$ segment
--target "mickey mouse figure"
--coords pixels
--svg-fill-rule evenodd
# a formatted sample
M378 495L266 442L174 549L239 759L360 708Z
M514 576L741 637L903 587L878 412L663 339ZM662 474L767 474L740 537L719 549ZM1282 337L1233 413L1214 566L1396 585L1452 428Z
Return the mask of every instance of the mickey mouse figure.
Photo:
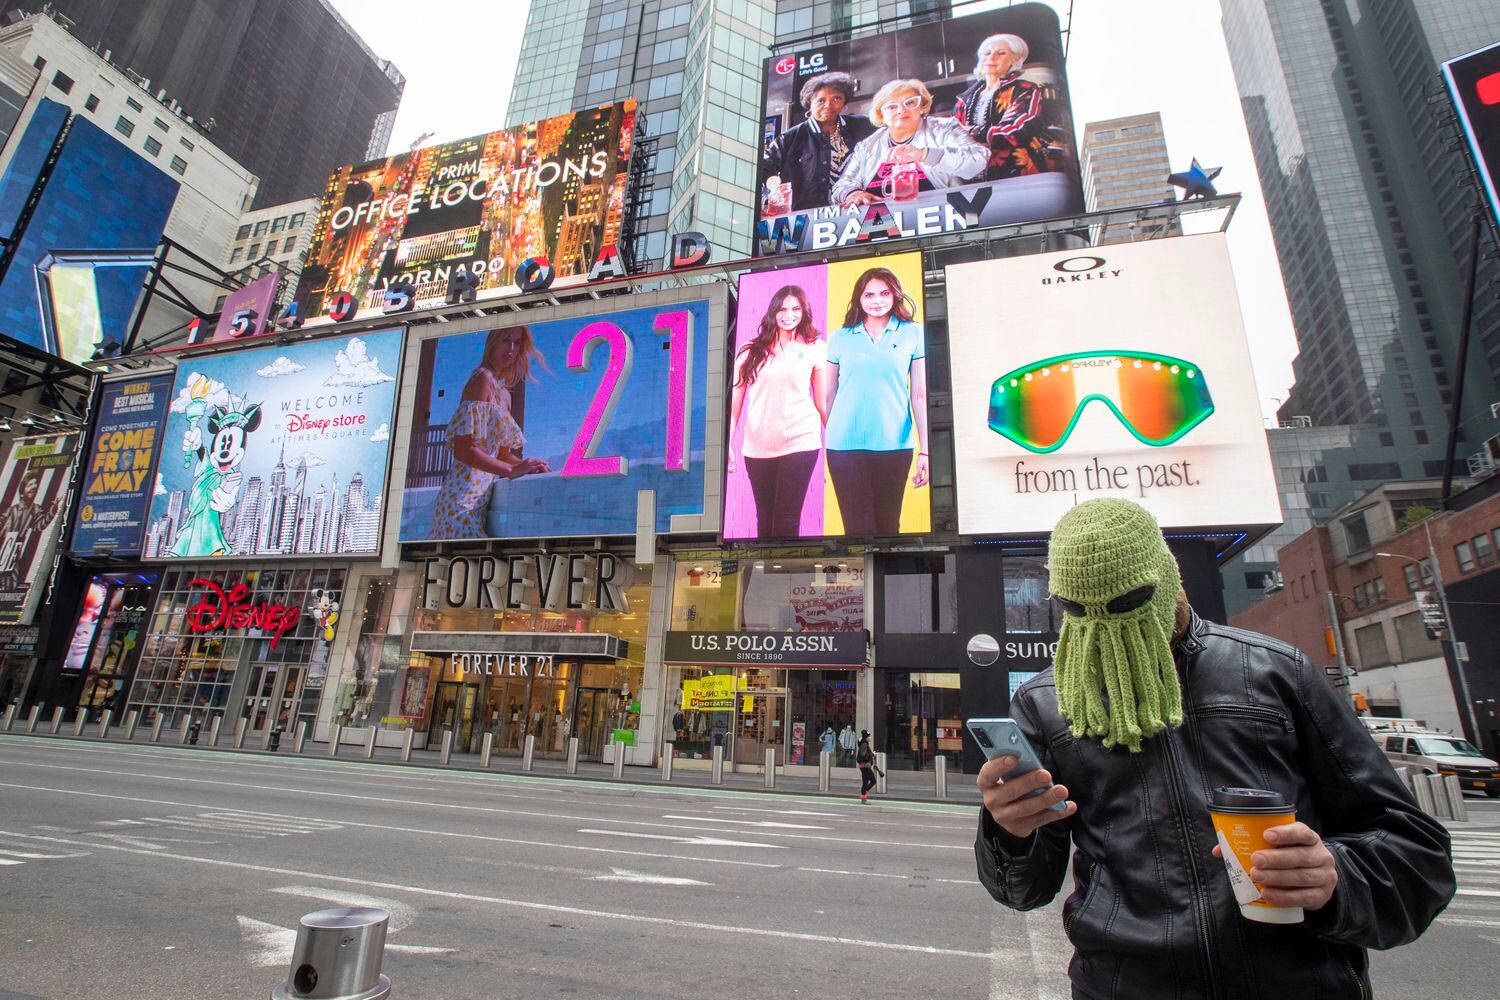
M335 632L335 626L339 617L340 603L334 599L334 591L315 589L311 593L312 600L308 609L315 617L318 631L326 641L332 642Z
M245 456L248 435L260 427L261 404L251 404L240 410L228 410L216 405L208 412L207 429L209 437L205 444L203 432L194 420L183 436L182 449L188 458L197 457L198 463L187 503L187 514L169 551L171 555L182 557L221 556L231 552L223 530L223 515L234 507L240 493L242 478L240 468Z

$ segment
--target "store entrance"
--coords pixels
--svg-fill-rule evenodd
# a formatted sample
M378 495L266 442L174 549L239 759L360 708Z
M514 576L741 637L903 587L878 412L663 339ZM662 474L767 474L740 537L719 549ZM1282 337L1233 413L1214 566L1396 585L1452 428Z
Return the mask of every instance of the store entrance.
M454 682L438 682L428 737L428 747L440 745L443 729L451 729L454 733L452 746L460 750L468 747L474 736L474 725L480 698L480 685Z
M293 723L301 693L305 665L289 662L257 662L249 665L250 677L239 717L247 721L248 736L262 738L272 726L287 732Z
M609 706L616 693L608 689L592 688L580 688L575 701L571 732L580 739L580 759L601 761L609 732Z
M744 765L763 765L765 750L775 748L778 767L786 764L787 708L786 691L739 690L741 704L735 719L733 750L735 764Z

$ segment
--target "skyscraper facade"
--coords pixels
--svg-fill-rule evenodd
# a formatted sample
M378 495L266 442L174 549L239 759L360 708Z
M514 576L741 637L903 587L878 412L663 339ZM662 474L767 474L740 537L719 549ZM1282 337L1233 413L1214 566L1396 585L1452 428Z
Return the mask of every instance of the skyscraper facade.
M163 92L212 135L214 143L261 178L256 204L273 205L319 194L333 168L383 154L405 82L399 70L370 49L327 0L177 0L51 0L50 9L72 21L72 33L117 66L147 80L151 93Z
M1086 208L1091 212L1130 208L1176 200L1176 192L1166 180L1171 171L1161 116L1157 111L1091 123L1085 126L1080 156ZM1128 241L1139 237L1134 223L1127 222L1102 228L1095 241L1101 243ZM1181 235L1181 228L1178 223L1157 221L1158 235Z
M1307 416L1315 425L1372 424L1407 478L1421 478L1424 461L1441 455L1454 380L1469 214L1459 158L1444 148L1437 62L1500 35L1500 7L1486 0L1223 0L1223 22L1298 338L1294 388L1280 410L1284 419ZM1487 406L1500 396L1500 310L1476 312L1476 351L1471 357L1471 397L1464 411L1459 455L1472 451L1500 428Z

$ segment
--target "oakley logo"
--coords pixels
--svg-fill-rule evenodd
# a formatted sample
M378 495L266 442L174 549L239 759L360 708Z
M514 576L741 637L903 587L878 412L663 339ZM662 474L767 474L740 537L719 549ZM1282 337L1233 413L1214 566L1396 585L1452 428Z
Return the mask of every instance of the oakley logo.
M1103 268L1107 263L1105 259L1097 256L1080 256L1059 261L1052 266L1054 270L1066 273L1072 273L1083 272Z
M1060 276L1041 278L1041 284L1045 286L1087 281L1093 281L1119 277L1123 269L1108 269L1106 258L1090 255L1085 255L1068 258L1057 262L1052 266L1054 271L1060 272Z

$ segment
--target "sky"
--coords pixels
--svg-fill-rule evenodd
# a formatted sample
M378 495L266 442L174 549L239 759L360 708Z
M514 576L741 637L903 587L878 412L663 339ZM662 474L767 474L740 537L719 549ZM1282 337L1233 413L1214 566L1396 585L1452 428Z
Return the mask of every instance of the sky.
M1292 381L1291 361L1296 351L1285 294L1220 23L1218 0L1074 0L1067 68L1078 135L1088 122L1153 111L1161 111L1173 170L1186 170L1194 156L1206 167L1223 167L1217 183L1220 192L1240 192L1244 198L1227 232L1263 413L1272 418ZM393 60L408 80L390 146L392 151L404 149L428 132L423 144L456 139L496 129L504 122L529 0L498 0L484 5L465 0L426 0L422 23L460 25L453 31L413 30L410 0L331 0L377 54ZM997 0L960 8L962 14L1006 5ZM1068 0L1051 0L1066 20Z

